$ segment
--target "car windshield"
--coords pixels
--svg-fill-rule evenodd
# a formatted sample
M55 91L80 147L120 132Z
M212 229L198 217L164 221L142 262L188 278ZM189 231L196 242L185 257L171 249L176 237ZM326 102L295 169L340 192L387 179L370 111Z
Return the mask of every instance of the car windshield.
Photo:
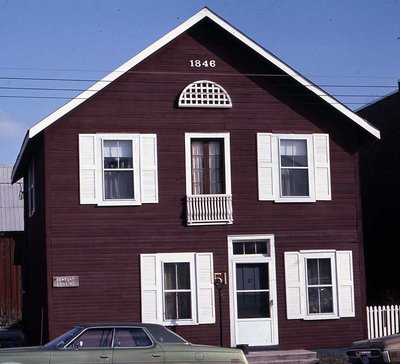
M82 328L80 327L76 327L74 328L55 339L51 341L44 345L45 348L50 349L55 349L60 348L67 344L76 334L82 330Z

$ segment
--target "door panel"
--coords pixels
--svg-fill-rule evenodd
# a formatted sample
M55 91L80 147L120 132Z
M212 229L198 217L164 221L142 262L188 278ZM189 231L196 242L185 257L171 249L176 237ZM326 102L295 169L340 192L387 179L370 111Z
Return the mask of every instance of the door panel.
M234 264L236 279L235 295L236 311L236 344L247 344L251 346L264 346L273 345L273 323L271 319L270 279L270 267L268 262L248 262L244 263L238 262Z

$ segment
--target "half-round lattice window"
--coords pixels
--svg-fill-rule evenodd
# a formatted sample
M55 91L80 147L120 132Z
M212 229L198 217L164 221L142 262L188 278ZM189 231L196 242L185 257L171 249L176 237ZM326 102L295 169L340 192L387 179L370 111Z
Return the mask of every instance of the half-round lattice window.
M185 87L185 88L180 95L178 103L178 107L196 107L219 108L232 108L232 103L230 97L223 87L213 82L205 80L201 80L192 83Z

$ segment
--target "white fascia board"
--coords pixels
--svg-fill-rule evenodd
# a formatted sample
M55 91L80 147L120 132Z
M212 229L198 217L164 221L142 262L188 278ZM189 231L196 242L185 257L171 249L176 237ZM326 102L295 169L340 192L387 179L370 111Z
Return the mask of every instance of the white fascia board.
M208 17L238 39L300 83L332 106L376 137L380 139L380 132L367 122L338 101L313 84L276 57L246 36L207 8L204 8L179 26L165 35L114 71L69 102L57 110L29 129L29 138L32 138L54 122L98 92L139 63L197 23L204 18Z

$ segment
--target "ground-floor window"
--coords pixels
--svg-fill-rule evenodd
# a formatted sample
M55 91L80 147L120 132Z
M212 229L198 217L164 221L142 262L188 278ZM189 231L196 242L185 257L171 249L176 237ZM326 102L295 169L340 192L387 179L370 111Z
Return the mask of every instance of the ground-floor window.
M141 254L141 279L142 321L158 323L169 325L189 325L215 322L213 257L213 253L155 253L155 254Z
M287 313L288 319L329 319L343 317L352 317L355 315L354 304L354 291L353 274L352 251L347 251L322 250L320 251L311 251L289 252L285 252L285 266Z

